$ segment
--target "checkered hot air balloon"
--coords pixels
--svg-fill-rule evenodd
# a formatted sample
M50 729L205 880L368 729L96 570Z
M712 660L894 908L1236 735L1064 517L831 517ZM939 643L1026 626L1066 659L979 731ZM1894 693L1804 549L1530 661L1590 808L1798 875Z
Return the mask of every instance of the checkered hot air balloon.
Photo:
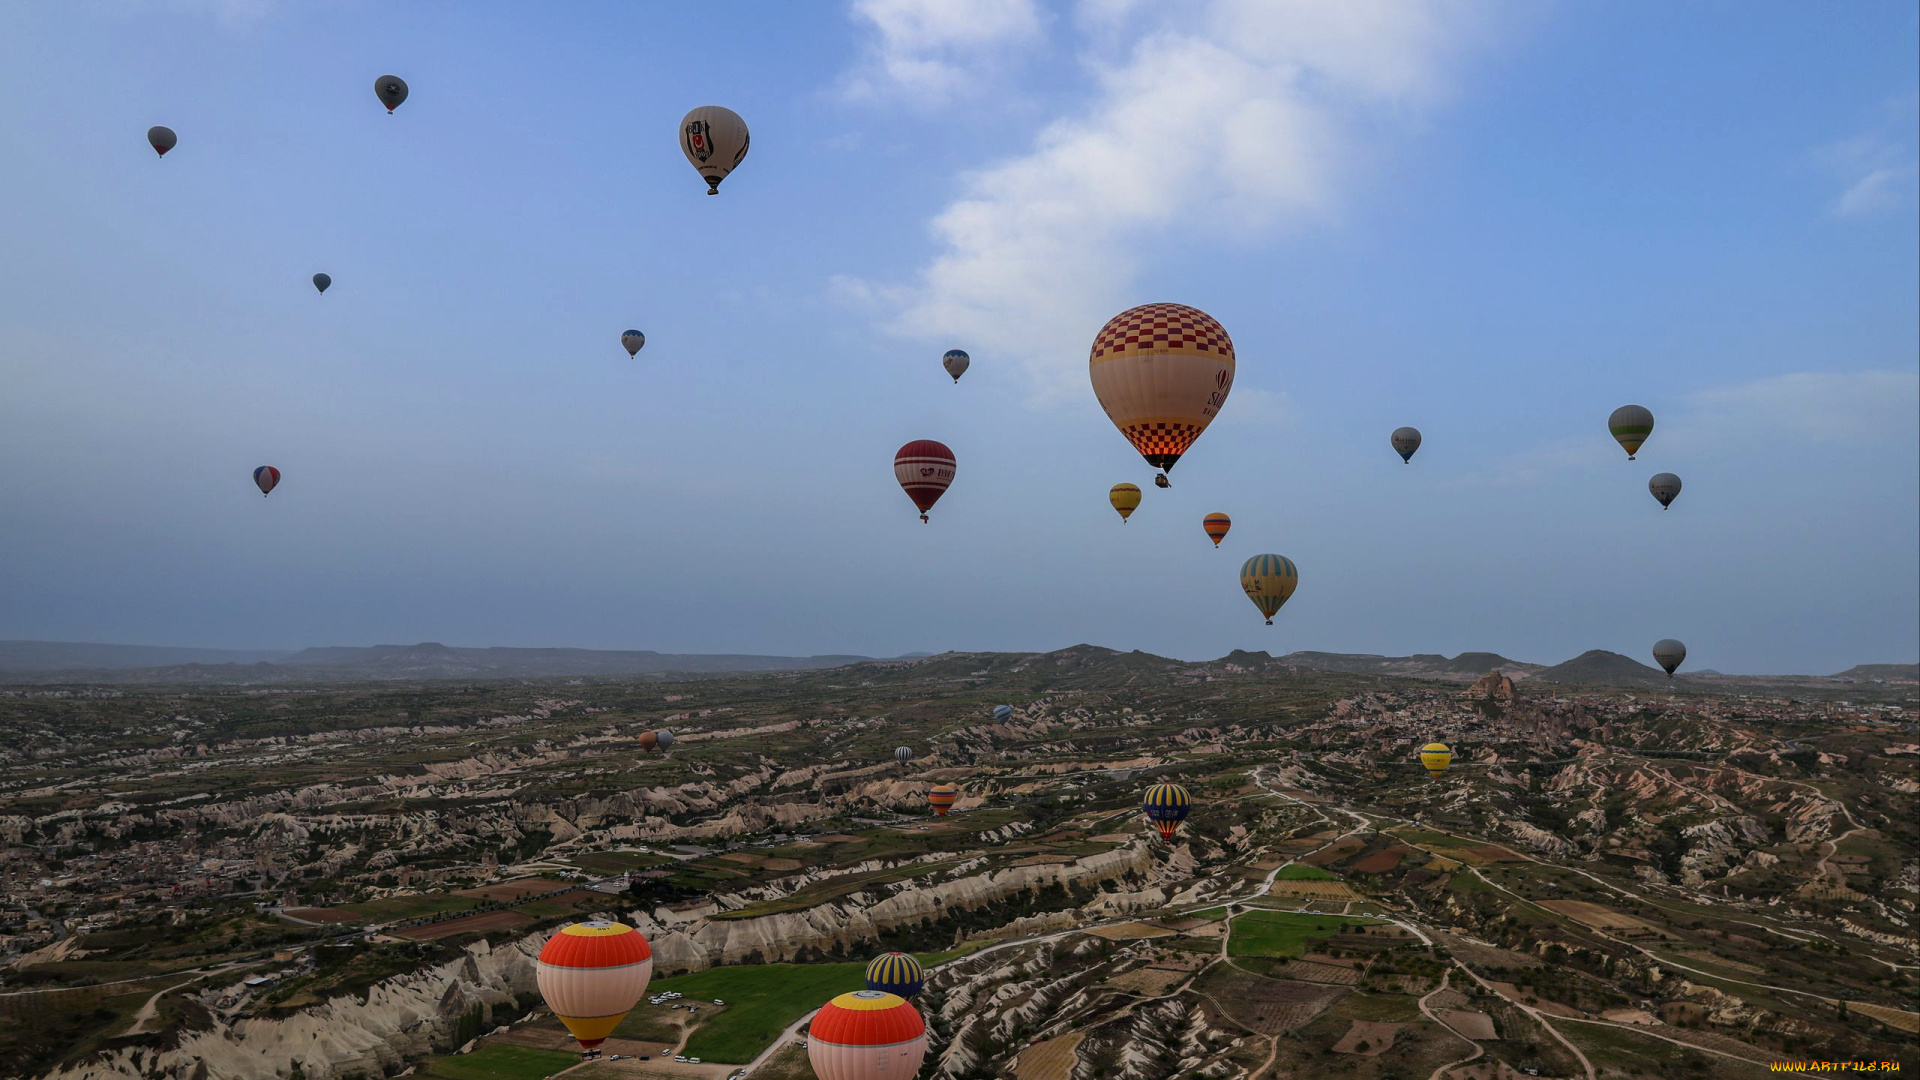
M1192 803L1191 797L1185 788L1177 784L1161 782L1148 787L1143 800L1143 810L1150 821L1156 826L1164 840L1171 842L1180 825L1189 815Z
M927 512L939 499L951 484L956 472L956 462L952 451L942 443L931 440L916 440L902 445L894 460L896 479L921 512L922 523L929 521Z
M921 991L925 982L925 971L917 959L908 953L888 952L873 959L864 971L868 990L894 994L910 1000Z
M933 786L928 793L928 800L937 816L945 817L957 800L959 794L955 785L947 783L942 783Z
M1099 332L1090 353L1090 374L1095 394L1109 418L1152 467L1169 471L1217 415L1230 391L1235 372L1235 355L1232 341L1219 322L1195 308L1173 303L1153 303L1132 308L1112 318Z
M596 920L563 926L545 944L536 963L536 981L544 1000L579 1043L583 1057L592 1056L646 991L653 965L649 944L636 928L620 923Z
M925 1023L912 1005L899 995L868 989L840 995L821 1008L809 1025L807 1054L817 1080L911 1080L916 1076L928 1050Z

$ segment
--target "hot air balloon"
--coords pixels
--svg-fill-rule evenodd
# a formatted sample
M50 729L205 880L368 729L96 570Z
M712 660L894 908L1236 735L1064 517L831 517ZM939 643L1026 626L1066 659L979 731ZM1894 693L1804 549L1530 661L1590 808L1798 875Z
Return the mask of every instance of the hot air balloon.
M1124 523L1141 502L1142 494L1138 487L1129 483L1120 483L1113 486L1110 490L1109 497L1110 503L1122 518Z
M808 1058L817 1080L914 1080L928 1051L925 1023L911 1004L896 994L867 989L839 995L820 1009L809 1024L807 1043Z
M894 755L898 763L904 768L910 764L914 756L912 749L906 746L900 746L894 751Z
M658 750L658 733L653 731L642 732L638 737L638 743L642 751L651 753Z
M1273 554L1261 554L1248 559L1241 568L1240 579L1243 590L1265 617L1267 625L1271 625L1273 616L1288 600L1298 586L1298 569L1289 558Z
M944 817L957 800L958 796L957 788L953 785L948 783L941 783L931 787L928 793L928 801L933 808L937 816Z
M1669 679L1673 677L1675 670L1684 662L1687 651L1683 643L1674 639L1662 639L1653 646L1653 655L1659 665L1666 673Z
M923 988L925 981L925 970L914 956L900 952L887 952L873 959L864 971L868 990L893 994L910 1000Z
M902 446L893 459L897 480L919 509L923 523L928 521L927 512L948 488L955 476L956 462L952 451L942 443L930 440L915 440Z
M1007 722L1012 718L1013 710L1010 705L1002 704L996 706L993 710L993 718L998 722Z
M1449 747L1442 743L1434 742L1421 747L1419 758L1421 765L1428 770L1432 777L1439 778L1449 766L1453 755Z
M1232 341L1220 323L1197 309L1176 303L1153 303L1132 308L1110 319L1097 335L1090 354L1090 373L1094 390L1107 416L1149 464L1163 473L1156 483L1168 487L1161 480L1216 416L1230 392L1236 368Z
M276 487L280 480L280 472L277 468L270 466L260 466L253 471L253 479L263 496L267 495Z
M1203 528L1205 532L1212 540L1216 549L1231 527L1231 518L1226 514L1217 512L1206 515L1203 521Z
M330 276L324 273L317 273L313 275L312 281L317 290L323 294L333 281Z
M549 939L539 955L536 966L537 985L548 1006L580 1044L583 1057L592 1056L642 996L650 979L653 965L650 946L637 929L621 923L595 920L565 925Z
M1618 443L1627 451L1630 460L1635 460L1636 453L1650 435L1654 425L1654 418L1650 411L1639 405L1625 405L1613 411L1608 422L1609 430Z
M163 158L165 154L177 145L177 136L173 130L164 126L154 126L149 129L147 136L149 143L159 156Z
M375 88L378 98L390 114L402 103L406 100L409 92L406 82L395 75L383 75L376 80Z
M630 329L621 334L621 344L629 353L630 357L635 356L645 344L645 335L637 329Z
M1420 446L1422 439L1420 432L1412 427L1401 427L1392 432L1390 439L1393 449L1402 456L1404 462L1410 464L1410 459Z
M665 752L670 750L675 741L675 736L671 731L665 730L661 730L657 732L657 743L661 751Z
M1669 507L1682 489L1681 479L1675 474L1664 472L1652 477L1649 482L1649 489L1654 498L1665 508Z
M957 349L950 349L943 355L942 364L947 373L951 376L956 384L970 365L970 357L967 352Z
M730 110L720 106L702 106L690 111L681 121L680 138L685 156L709 185L708 195L717 195L719 185L741 161L748 151L750 138L747 127L741 117Z
M1151 785L1147 790L1143 802L1143 809L1148 819L1154 823L1164 840L1170 842L1182 823L1189 816L1192 800L1186 789L1178 784L1162 782Z

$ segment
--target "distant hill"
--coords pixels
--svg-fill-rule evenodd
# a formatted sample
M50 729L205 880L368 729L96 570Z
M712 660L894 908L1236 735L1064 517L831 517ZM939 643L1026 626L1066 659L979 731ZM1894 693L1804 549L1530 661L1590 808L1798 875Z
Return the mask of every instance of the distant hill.
M21 650L22 662L0 669L0 680L21 683L234 684L631 676L676 673L732 673L832 668L872 658L850 655L794 657L729 654L666 654L650 651L520 648L464 648L437 643L311 648L292 654L224 653L218 650L152 650L159 653L188 654L170 663L155 657L138 666L119 653L87 654L87 648L111 650L137 647L76 646L81 652L63 655L122 660L114 664L43 666L33 663L34 650Z
M1831 677L1835 679L1859 682L1920 683L1920 663L1910 664L1860 664Z
M1573 659L1535 672L1529 677L1529 682L1534 682L1613 687L1668 686L1672 684L1663 671L1640 663L1624 655L1604 650L1590 650Z
M27 672L71 670L116 670L188 664L246 664L283 659L291 654L288 650L258 651L155 646L11 640L0 642L0 675Z
M1437 654L1418 654L1397 657L1372 654L1343 654L1300 650L1274 659L1264 652L1252 653L1238 651L1217 661L1265 671L1275 667L1292 670L1335 672L1468 682L1492 670L1522 678L1543 669L1543 665L1520 662L1489 652L1464 652L1452 658Z

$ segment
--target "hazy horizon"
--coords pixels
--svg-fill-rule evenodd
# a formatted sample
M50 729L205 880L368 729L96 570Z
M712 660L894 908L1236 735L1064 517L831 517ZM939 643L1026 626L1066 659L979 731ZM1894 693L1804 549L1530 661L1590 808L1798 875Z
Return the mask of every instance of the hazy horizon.
M1553 664L1598 647L1646 662L1657 638L1687 642L1687 670L1819 674L1920 656L1920 148L1920 70L1912 6L1594 7L1522 4L996 3L919 11L877 1L755 9L753 19L655 6L399 8L185 0L145 5L17 5L0 10L0 85L26 106L0 115L17 166L1 176L0 395L0 638L281 650L357 640L780 655L1045 650L1082 642L1198 660L1243 650L1500 655ZM1159 491L1088 388L1087 345L1109 315L1158 299L1201 307L1234 336L1239 372L1222 414ZM709 102L735 108L753 131L749 157L711 198L674 142L680 116ZM958 477L924 526L890 471L895 448L919 437L953 447ZM1239 563L1264 551L1297 561L1302 585L1269 628L1239 590ZM1605 430L1609 411L1631 401L1656 414L1653 437L1630 463ZM1118 481L1142 485L1146 501L1124 526L1105 497ZM412 96L389 117L372 92L385 72L407 79ZM1686 485L1664 513L1645 487L1662 470ZM1409 466L1387 444L1403 423L1426 438ZM179 146L159 160L143 136L156 123L175 129ZM262 500L249 476L262 463L282 469L281 487ZM1199 527L1210 510L1235 520L1217 551ZM951 346L973 354L957 386L938 364ZM633 360L618 343L629 326L649 339Z

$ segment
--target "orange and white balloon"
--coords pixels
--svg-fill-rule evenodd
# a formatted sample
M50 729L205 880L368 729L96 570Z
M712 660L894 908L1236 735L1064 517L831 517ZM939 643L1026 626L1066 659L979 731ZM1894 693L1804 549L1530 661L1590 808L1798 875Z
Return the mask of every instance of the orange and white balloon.
M807 1045L808 1059L818 1080L912 1080L920 1070L928 1048L925 1024L917 1010L904 998L886 991L864 990L839 995L821 1008L810 1023Z
M645 992L654 966L649 945L637 929L622 923L597 920L563 926L545 944L536 963L537 985L547 1004L575 1038L584 1053L593 1051L609 1036Z
M1196 308L1170 303L1153 303L1132 308L1110 319L1097 336L1090 353L1090 374L1094 390L1108 417L1152 467L1168 471L1204 431L1224 404L1236 373L1233 343L1221 324Z

